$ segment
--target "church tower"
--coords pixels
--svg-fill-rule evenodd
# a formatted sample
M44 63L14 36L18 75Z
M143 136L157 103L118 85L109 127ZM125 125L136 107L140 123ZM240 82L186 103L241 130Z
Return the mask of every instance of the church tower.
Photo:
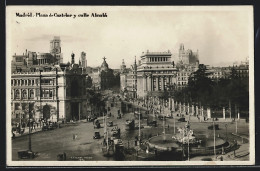
M86 54L85 52L81 52L81 62L82 68L86 68L87 67Z
M124 73L126 70L126 66L124 60L125 59L122 59L121 72L122 73Z
M75 58L74 60L75 54L73 52L71 55L71 64L74 64L75 62Z
M61 52L61 41L59 36L54 36L54 37L50 42L50 52L55 59L55 63L58 64L59 64L63 62L63 56Z

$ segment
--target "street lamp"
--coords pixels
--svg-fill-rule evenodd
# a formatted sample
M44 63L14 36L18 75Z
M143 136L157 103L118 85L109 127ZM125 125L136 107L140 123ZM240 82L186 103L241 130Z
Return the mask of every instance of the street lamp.
M228 124L225 124L226 132L226 142L228 137L227 136L227 130Z
M215 122L213 120L213 124L214 138L214 155L216 159L216 146L215 133Z

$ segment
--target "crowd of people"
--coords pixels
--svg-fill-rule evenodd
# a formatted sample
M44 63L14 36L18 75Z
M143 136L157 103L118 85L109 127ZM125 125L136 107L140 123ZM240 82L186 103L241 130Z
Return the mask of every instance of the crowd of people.
M41 130L45 127L53 126L57 126L57 122L53 122L49 120L45 119L40 119L37 121L25 121L14 123L12 123L12 134L14 138L17 135L21 135L27 132L28 131L33 132ZM29 129L30 127L30 131Z

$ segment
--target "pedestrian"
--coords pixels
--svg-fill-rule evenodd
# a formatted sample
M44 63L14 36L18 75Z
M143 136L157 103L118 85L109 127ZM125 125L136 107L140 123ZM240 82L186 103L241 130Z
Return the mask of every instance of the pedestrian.
M64 151L63 155L63 159L65 162L66 158L66 153Z
M169 129L169 123L168 125L168 131Z

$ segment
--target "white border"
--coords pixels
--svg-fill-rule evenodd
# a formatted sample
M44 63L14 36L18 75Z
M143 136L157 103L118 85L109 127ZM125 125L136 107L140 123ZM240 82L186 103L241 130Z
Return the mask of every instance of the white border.
M10 68L11 60L11 55L12 57L10 46L11 42L10 37L10 20L8 20L11 16L11 10L20 9L27 9L29 8L37 10L37 8L46 9L58 8L62 10L71 10L71 6L7 6L6 11L6 53L7 51L6 58L6 115L6 138L7 166L100 166L165 166L188 165L251 165L255 164L255 112L254 89L254 34L253 27L254 29L253 18L253 6L185 6L141 6L112 6L74 6L74 9L83 9L89 8L93 10L97 9L100 10L105 9L106 11L117 10L119 9L122 10L134 11L141 8L146 11L159 9L162 10L189 11L247 11L250 23L251 29L249 33L250 37L248 43L250 51L249 56L249 99L250 126L249 130L250 134L250 157L249 161L121 161L68 161L12 161L11 132L11 123L10 125L11 117L11 92L11 66Z

